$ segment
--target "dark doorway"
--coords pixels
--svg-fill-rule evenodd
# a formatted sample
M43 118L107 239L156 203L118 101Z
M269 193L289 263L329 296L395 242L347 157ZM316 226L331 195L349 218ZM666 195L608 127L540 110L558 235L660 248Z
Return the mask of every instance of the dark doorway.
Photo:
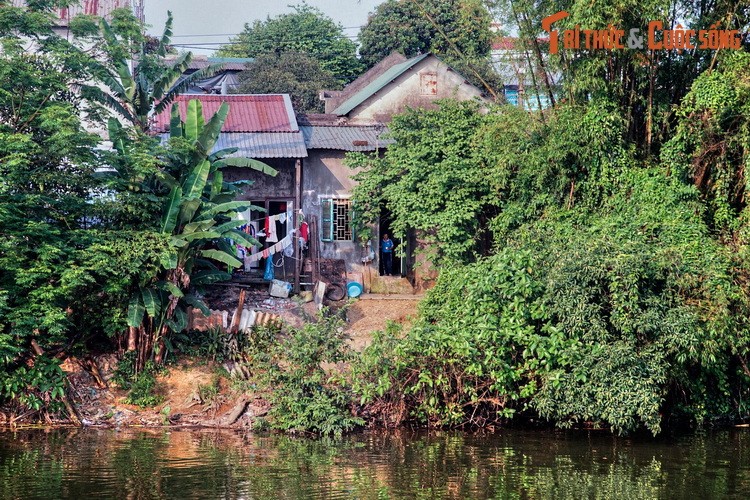
M392 220L391 212L385 208L381 208L381 218L380 216L377 247L378 251L379 273L381 276L385 274L382 251L382 239L384 234L388 234L394 245L393 253L392 276L403 276L405 272L402 260L402 253L407 250L403 245L404 241L403 235L394 234L391 228Z

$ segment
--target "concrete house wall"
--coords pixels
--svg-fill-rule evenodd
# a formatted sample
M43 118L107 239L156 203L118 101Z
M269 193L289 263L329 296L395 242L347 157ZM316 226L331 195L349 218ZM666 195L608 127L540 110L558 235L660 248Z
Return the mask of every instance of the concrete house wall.
M304 161L304 166L302 176L302 208L305 215L309 220L314 215L320 222L323 216L321 206L321 200L328 198L349 198L356 183L351 176L357 172L344 165L345 151L327 150L308 150L308 157ZM331 259L342 259L346 261L347 272L362 272L362 263L363 253L362 246L354 241L320 241L320 253L322 258Z
M427 109L435 107L435 100L445 98L453 98L459 100L482 99L481 91L466 81L464 77L434 56L429 56L409 70L405 72L361 104L353 109L347 116L350 124L369 124L379 122L386 123L390 121L394 115L402 112L409 108L423 108Z

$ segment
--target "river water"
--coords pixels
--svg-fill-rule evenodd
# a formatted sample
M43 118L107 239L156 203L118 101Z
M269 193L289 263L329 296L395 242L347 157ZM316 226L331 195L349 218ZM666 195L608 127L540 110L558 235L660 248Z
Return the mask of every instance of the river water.
M245 498L249 499L304 498L572 498L634 499L645 498L750 498L750 429L741 429L669 438L617 438L606 432L556 432L508 430L492 434L363 432L338 441L238 434L226 431L208 431L56 429L0 432L0 499L24 498L125 499L158 498Z

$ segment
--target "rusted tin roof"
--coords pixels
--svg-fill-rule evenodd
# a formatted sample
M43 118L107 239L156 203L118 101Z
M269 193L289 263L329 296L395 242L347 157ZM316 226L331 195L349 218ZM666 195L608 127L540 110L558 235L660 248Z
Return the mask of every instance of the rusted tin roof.
M255 158L257 159L266 158L306 158L308 155L302 132L247 132L243 133L221 133L211 153L228 148L238 148L237 152L228 156L233 157ZM169 134L159 134L162 143L166 143L169 139Z
M178 105L182 119L186 114L188 100L197 99L201 101L204 117L207 121L217 111L223 102L229 103L230 110L221 132L235 133L240 132L298 132L299 129L289 96L285 94L251 94L207 95L193 94L178 96L175 101ZM152 131L156 133L164 133L169 131L171 112L169 108L155 117Z

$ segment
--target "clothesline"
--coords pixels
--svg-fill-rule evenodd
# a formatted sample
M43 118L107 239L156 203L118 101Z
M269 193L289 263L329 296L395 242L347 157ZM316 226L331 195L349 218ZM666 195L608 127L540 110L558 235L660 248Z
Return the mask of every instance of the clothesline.
M275 217L277 217L281 215L286 215L286 211L285 213L279 214L278 214L271 216L266 215L256 219L242 219L245 223L265 221L266 218ZM295 211L304 218L304 214L302 209L299 209Z
M292 229L292 232L273 245L258 252L248 255L246 254L244 258L246 262L254 262L259 260L262 258L267 258L271 255L273 255L286 249L293 244L292 235L297 231Z

